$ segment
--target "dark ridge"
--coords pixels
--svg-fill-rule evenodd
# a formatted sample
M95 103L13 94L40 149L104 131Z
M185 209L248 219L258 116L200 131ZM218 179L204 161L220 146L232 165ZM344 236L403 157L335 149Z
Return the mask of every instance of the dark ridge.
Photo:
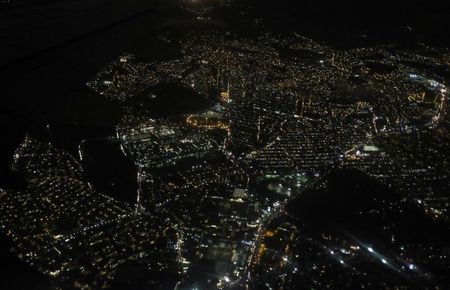
M361 171L354 169L335 169L327 178L327 185L325 189L315 189L309 190L291 202L288 206L288 211L311 227L333 227L344 228L350 231L373 235L376 239L376 230L381 223L388 220L396 225L403 237L398 237L407 241L427 242L438 241L443 244L450 242L449 238L442 234L448 231L448 225L437 223L425 216L421 208L409 203L403 202L397 193ZM389 204L396 205L392 210L385 210ZM372 211L376 211L380 214L368 214ZM401 214L398 209L402 209Z
M135 203L137 196L137 175L136 168L130 159L126 157L120 149L119 144L114 142L101 140L89 140L82 144L84 155L83 165L86 170L87 179L91 181L95 189L112 197L119 200L130 203Z

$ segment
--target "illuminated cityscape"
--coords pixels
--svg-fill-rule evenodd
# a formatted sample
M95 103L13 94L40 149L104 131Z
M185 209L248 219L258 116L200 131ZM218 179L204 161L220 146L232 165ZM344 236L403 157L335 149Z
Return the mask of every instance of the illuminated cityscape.
M418 37L420 25L402 24L394 38L394 24L385 31L370 16L361 32L342 26L338 41L332 32L308 27L307 12L291 12L302 7L314 10L311 1L286 7L268 1L210 0L139 1L123 11L115 0L104 0L114 20L94 17L95 1L89 7L64 1L35 2L10 0L0 3L5 20L0 35L9 41L4 51L11 61L2 62L0 68L5 74L5 96L12 96L0 112L3 134L0 194L0 223L1 251L6 274L2 274L2 289L407 289L449 289L450 283L449 199L450 195L450 125L448 99L450 91L450 45L433 40L443 37L424 30ZM25 43L31 34L54 33L44 44L33 40L34 48L15 50L10 34L16 31L16 43ZM21 12L41 23L28 32L15 17ZM93 31L69 29L68 22L80 16ZM46 26L50 20L73 33L70 37ZM351 4L342 6L343 14L363 13ZM333 7L320 8L334 24ZM64 17L54 15L65 8Z

